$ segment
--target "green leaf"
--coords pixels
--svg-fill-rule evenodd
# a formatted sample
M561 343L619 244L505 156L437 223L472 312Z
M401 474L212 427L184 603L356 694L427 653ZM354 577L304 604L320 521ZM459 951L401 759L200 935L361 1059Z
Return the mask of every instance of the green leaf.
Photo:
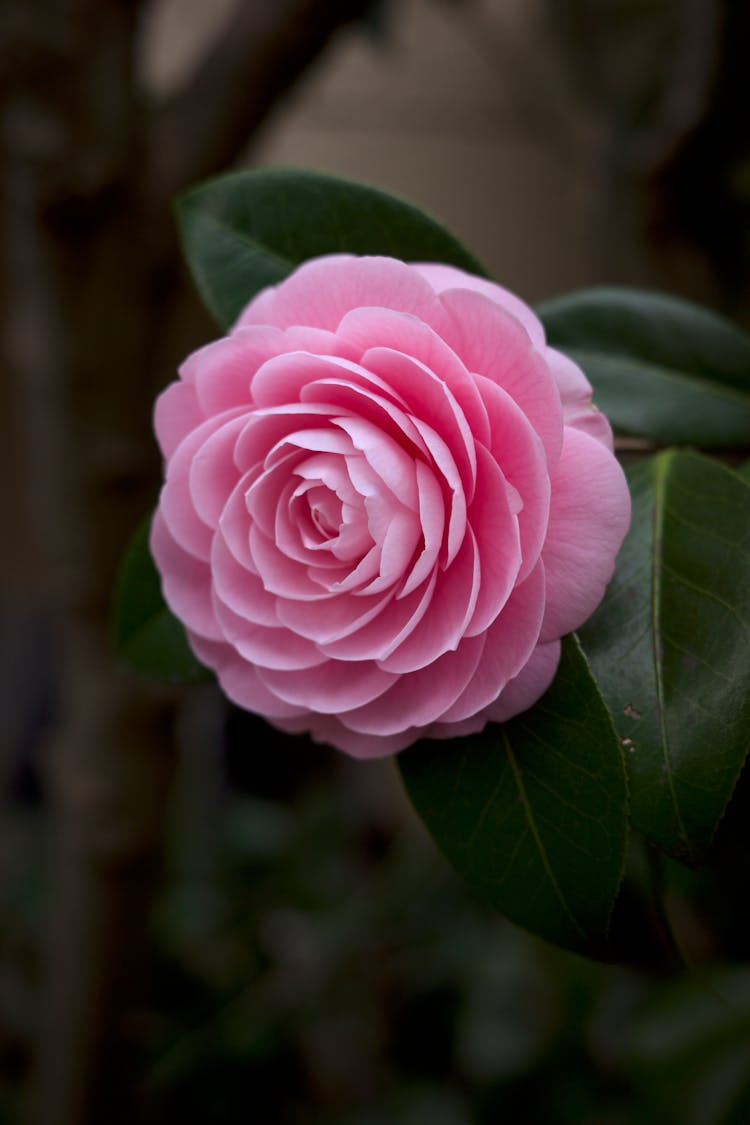
M580 631L580 637L627 752L633 824L654 844L685 862L701 862L733 790L750 744L750 486L731 470L702 456L672 450L640 463L628 472L633 502L632 526L619 555L614 578L598 611Z
M483 276L483 268L450 233L419 209L378 189L314 172L275 169L236 172L210 181L180 197L175 206L185 254L204 302L223 328L229 327L253 295L266 286L278 283L303 261L314 256L336 252L389 255L408 261L435 261L451 264Z
M533 709L501 726L489 725L483 733L455 740L423 742L401 754L398 761L410 798L442 851L469 884L509 919L559 945L588 955L604 955L609 919L623 873L627 823L627 791L621 752L610 718L575 637L565 638L560 668L551 689Z
M574 359L584 369L594 388L596 402L618 430L662 441L725 448L750 445L750 336L719 315L690 302L665 295L622 288L594 288L545 303L537 310L545 325L550 343Z
M121 565L115 596L114 615L115 646L119 655L132 670L145 675L167 679L174 682L195 681L210 678L210 673L195 658L188 644L184 629L167 607L162 596L159 576L150 554L148 540L151 521L149 517L136 531Z

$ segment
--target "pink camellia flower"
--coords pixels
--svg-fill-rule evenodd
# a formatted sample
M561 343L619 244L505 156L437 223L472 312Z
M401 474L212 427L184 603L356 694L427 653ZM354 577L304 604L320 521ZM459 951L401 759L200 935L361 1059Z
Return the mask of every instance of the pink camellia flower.
M185 626L196 657L214 670L227 697L287 731L302 731L360 758L392 754L420 738L472 733L530 707L550 685L558 663L561 637L584 622L601 600L629 521L630 500L606 419L591 405L591 388L578 366L546 345L542 326L527 305L497 285L444 265L408 264L385 257L336 255L313 259L250 301L231 333L192 354L156 404L155 427L166 463L166 479L152 528L151 545L168 605Z

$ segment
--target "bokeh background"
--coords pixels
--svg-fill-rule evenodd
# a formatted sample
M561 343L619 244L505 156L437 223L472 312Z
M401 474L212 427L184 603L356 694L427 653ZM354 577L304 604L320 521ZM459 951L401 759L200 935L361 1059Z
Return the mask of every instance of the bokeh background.
M746 827L728 815L716 848L725 860L692 877L670 868L668 906L690 966L599 967L554 950L492 915L454 877L409 809L392 762L358 764L227 707L210 684L184 689L142 683L115 665L108 620L117 564L130 533L155 501L159 465L150 432L150 402L184 355L214 333L179 261L169 199L201 178L235 165L299 165L360 178L403 195L444 220L502 282L532 302L578 287L616 281L681 292L748 322L750 222L749 8L728 0L150 0L4 0L0 20L3 375L0 379L0 497L4 519L0 607L0 1124L72 1125L254 1122L329 1125L490 1125L506 1118L559 1125L744 1125L750 1118L750 989Z

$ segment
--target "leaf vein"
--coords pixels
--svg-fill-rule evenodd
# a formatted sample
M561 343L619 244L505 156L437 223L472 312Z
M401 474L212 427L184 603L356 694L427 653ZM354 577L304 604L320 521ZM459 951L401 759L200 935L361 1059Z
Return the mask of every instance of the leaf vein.
M503 731L503 739L506 752L520 795L529 828L533 837L543 866L555 894L565 914L579 934L587 940L588 936L583 928L573 913L558 883L550 864L548 856L535 821L520 771L507 735Z

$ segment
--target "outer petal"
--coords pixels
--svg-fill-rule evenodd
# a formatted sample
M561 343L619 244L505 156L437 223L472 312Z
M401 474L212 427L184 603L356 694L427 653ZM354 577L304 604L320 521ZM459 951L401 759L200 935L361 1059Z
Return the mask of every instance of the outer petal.
M260 679L254 666L241 657L230 644L216 644L189 633L189 640L199 660L215 670L221 686L227 697L239 706L260 714L272 721L296 718L306 714L304 709L287 703L269 691Z
M549 514L550 480L544 449L541 440L521 410L508 394L494 383L478 375L477 381L486 400L492 435L490 451L506 479L519 494L521 507L517 512L521 551L521 561L518 581L523 581L535 566L545 539Z
M592 387L582 371L570 358L550 347L545 350L545 358L559 388L563 407L563 417L565 425L574 427L588 433L612 451L613 441L611 428L607 419L592 403Z
M245 330L209 343L191 355L183 368L183 378L188 373L202 409L207 416L242 405L249 407L251 402L250 385L254 373L263 362L285 350L286 346L283 332L275 328L263 326Z
M181 381L172 383L157 397L154 409L154 428L163 457L168 460L185 437L193 430L206 420L198 402L194 386L190 383Z
M190 491L190 478L195 458L209 440L229 427L229 444L235 440L237 428L231 424L237 420L237 410L211 417L189 433L177 448L167 466L165 483L160 496L159 508L172 536L183 549L203 560L209 560L213 530L198 512ZM229 497L235 481L231 480L231 468L230 477L226 479L225 499Z
M475 674L485 646L485 637L464 639L456 650L445 653L431 664L413 673L401 677L378 698L364 706L349 711L340 717L344 725L360 732L381 735L396 734L410 727L423 727L439 718L451 707Z
M343 254L324 256L305 262L270 293L266 290L247 307L239 318L238 325L269 324L284 328L295 325L311 326L336 331L342 318L352 309L362 307L378 307L392 309L415 316L439 329L442 323L440 305L430 285L422 278L417 270L395 259L384 257L357 257Z
M615 559L630 522L630 497L623 471L614 456L595 438L573 427L566 427L562 455L552 477L552 494L548 532L542 554L547 576L547 604L541 635L541 641L556 639L575 629L589 617L601 600L613 572Z
M444 334L445 341L455 350L469 370L481 374L499 385L515 400L543 441L549 466L553 466L559 457L562 441L562 410L559 390L542 353L534 345L528 333L516 319L482 294L468 290L449 290L442 294L441 300L451 321Z
M296 672L262 668L258 669L259 678L273 694L290 704L326 714L338 714L367 704L387 690L397 677L383 671L373 661L349 662L343 667L339 662L327 661L321 665L307 669L303 675Z
M496 701L481 713L490 721L503 722L528 709L541 698L552 682L559 663L561 647L560 640L538 646L527 663L518 675L508 683Z
M419 737L420 731L414 728L389 736L379 736L352 731L345 727L336 715L317 715L311 714L298 718L273 720L275 726L289 733L308 733L315 742L326 743L360 760L371 760L391 756L410 745Z
M415 267L431 285L437 294L450 289L469 289L479 293L491 300L513 316L523 325L533 343L538 347L543 347L545 343L545 335L543 326L530 307L514 294L492 281L471 275L455 267L443 264L427 263L415 263Z
M185 552L176 542L169 531L160 510L158 508L151 526L150 550L162 577L162 589L165 600L172 611L191 631L211 640L222 640L223 634L217 623L213 609L211 593L211 574L209 564Z
M543 565L539 562L528 579L515 589L503 611L485 635L485 646L481 662L473 678L451 708L442 717L442 721L454 722L467 719L494 703L510 680L517 676L531 657L536 647L544 611L545 578Z

